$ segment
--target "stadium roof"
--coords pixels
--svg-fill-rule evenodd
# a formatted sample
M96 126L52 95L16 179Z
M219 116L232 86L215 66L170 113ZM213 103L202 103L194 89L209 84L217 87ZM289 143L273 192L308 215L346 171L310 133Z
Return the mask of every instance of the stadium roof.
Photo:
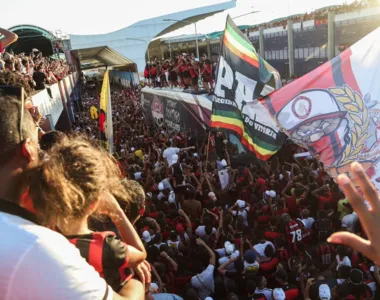
M134 62L123 56L111 48L104 46L89 48L73 50L70 52L79 59L82 69L95 68L106 66L124 66L134 64Z

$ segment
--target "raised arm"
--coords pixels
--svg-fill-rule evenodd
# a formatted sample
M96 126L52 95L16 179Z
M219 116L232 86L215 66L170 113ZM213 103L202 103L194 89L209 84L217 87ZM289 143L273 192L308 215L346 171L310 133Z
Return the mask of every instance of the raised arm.
M202 245L207 251L208 252L210 257L209 264L215 266L216 260L215 254L211 248L209 247L208 246L204 241L198 238L196 241L196 242L198 245Z
M0 39L1 46L5 48L6 47L15 42L19 39L18 38L17 34L14 33L10 31L3 28L0 28L0 35L4 36Z
M180 210L179 208L178 213L185 218L186 224L186 231L189 237L191 237L192 233L192 226L190 218L189 218L185 212L181 209Z

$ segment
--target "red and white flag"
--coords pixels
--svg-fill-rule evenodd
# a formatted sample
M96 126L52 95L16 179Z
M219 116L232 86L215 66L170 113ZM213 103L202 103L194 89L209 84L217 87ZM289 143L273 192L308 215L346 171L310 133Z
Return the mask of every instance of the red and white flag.
M319 155L320 159L333 177L343 173L350 173L350 164L354 161L360 161L380 191L380 164L378 164L380 157L380 72L380 28L379 28L333 59L318 68L270 95L263 101L270 112L292 140L305 148L313 155Z

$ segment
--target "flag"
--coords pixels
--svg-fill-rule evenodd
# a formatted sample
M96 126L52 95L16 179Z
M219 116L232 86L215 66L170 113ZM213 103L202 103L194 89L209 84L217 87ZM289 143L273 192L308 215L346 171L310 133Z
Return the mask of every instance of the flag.
M380 159L380 89L379 84L380 78L380 28L379 28L333 59L313 71L266 97L266 106L279 124L293 141L307 149L313 156L318 155L331 175L335 177L342 173L350 174L350 164L355 161L360 161L367 173L374 181L378 188L380 188L380 167L378 163Z
M107 142L107 148L111 154L113 151L113 134L112 111L110 91L109 71L107 70L104 75L103 81L100 98L100 107L99 122L99 126L101 134L101 139Z
M259 159L266 160L280 148L286 136L280 132L279 128L264 106L258 98L264 96L281 87L281 81L278 72L263 59L258 55L255 49L248 39L237 27L228 15L226 23L217 72L217 76L214 93L213 102L213 107L210 127L216 130L235 134L239 137L242 144L250 151L256 154Z

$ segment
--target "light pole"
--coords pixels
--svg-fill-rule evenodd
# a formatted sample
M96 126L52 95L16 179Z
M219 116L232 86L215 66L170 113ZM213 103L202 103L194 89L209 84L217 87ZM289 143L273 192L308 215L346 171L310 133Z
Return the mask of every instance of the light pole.
M168 22L174 21L172 22L178 22L188 24L194 24L195 28L196 44L196 55L198 59L200 58L199 55L199 50L198 39L197 26L195 22L192 22L183 20L167 19L163 19L163 21Z
M261 11L254 11L241 15L234 17L231 19L236 19L244 16L256 13L259 13Z
M147 45L147 51L148 59L149 63L151 61L150 57L149 48L149 42L147 40L135 38L124 38L127 40L132 40L145 42Z

